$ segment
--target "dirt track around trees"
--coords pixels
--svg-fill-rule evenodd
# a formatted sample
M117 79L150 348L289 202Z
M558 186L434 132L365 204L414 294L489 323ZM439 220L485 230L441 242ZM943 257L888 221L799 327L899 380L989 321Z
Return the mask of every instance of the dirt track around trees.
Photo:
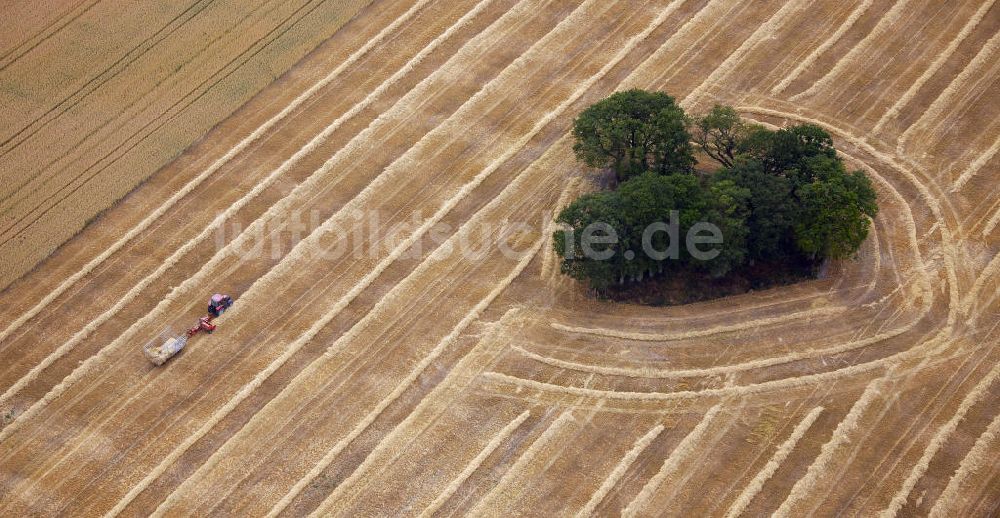
M997 38L1000 10L991 0L942 4L929 0L822 2L467 0L452 2L387 0L376 2L275 85L66 245L0 297L0 405L16 417L0 431L0 506L4 513L284 515L319 514L638 515L798 516L806 514L989 516L1000 504L996 463L1000 366L1000 230ZM584 185L566 134L576 112L611 92L632 87L666 90L693 113L723 101L763 125L812 122L829 130L850 166L865 169L879 192L880 212L857 259L835 264L821 280L687 306L652 308L599 303L558 273L546 223ZM167 326L193 323L211 291L232 292L238 300L212 336L200 336L163 368L152 368L139 349ZM347 228L365 254L323 257ZM358 214L377 213L394 235L365 233ZM469 239L480 254L447 253ZM300 214L315 218L298 241ZM497 238L521 254L501 254ZM241 254L259 241L261 254Z

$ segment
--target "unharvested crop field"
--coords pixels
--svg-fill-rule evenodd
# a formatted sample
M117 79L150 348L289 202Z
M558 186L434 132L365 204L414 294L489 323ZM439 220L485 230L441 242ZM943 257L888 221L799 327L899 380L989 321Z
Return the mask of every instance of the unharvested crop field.
M376 0L302 61L0 295L0 512L4 515L450 515L913 516L996 516L1000 508L1000 13L995 0L651 0ZM763 125L811 122L828 129L850 165L868 171L879 191L881 210L857 259L832 264L821 280L694 305L658 308L602 304L560 274L548 237L552 213L588 184L566 137L575 113L617 89L665 89L693 113L723 101ZM181 354L159 369L146 362L140 348L167 327L192 325L215 290L237 297L213 335L195 337ZM43 210L43 201L11 192L17 180L39 183L49 177L27 175L28 157L5 157L3 188L23 211ZM68 143L94 133L89 127L55 121L49 127ZM329 256L346 228L366 253ZM398 233L357 233L371 212ZM26 41L49 22L40 20L2 42ZM100 182L120 182L121 169L99 171ZM463 239L482 253L448 253ZM103 145L124 144L127 133L102 136ZM500 253L498 239L523 254Z
M0 36L0 186L0 290L24 274L108 206L112 205L264 88L342 26L371 0L328 2L313 0L187 0L175 2L132 2L117 0L45 0L25 2L1 2L5 24ZM227 120L230 141L235 144L255 119Z

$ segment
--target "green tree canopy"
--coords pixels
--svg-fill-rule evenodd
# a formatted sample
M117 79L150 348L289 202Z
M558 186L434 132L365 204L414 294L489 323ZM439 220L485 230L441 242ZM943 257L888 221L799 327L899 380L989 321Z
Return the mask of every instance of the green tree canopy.
M652 274L720 276L762 260L766 269L780 263L814 265L816 260L847 258L859 248L877 211L876 194L868 177L861 171L848 172L835 150L831 136L819 126L804 124L773 130L743 121L732 107L716 106L703 117L687 120L672 98L663 93L634 90L617 93L583 111L574 124L575 154L590 166L615 168L619 182L616 190L583 195L562 211L556 220L564 227L554 234L556 251L563 258L562 271L599 289ZM693 174L692 138L703 151L723 165L715 174ZM722 240L702 241L692 248L690 239L703 229ZM686 121L693 129L693 138L685 130Z
M592 167L612 167L620 183L647 170L662 174L691 172L695 161L683 110L666 93L631 90L616 93L584 110L574 122L573 133L575 140L574 150L578 159Z
M726 167L734 166L742 145L752 133L762 128L745 123L731 106L715 105L709 113L702 117L693 119L691 126L693 127L692 137L695 143L708 155Z
M556 221L565 227L556 231L554 237L556 251L563 258L562 271L579 280L588 280L593 288L602 289L613 283L641 279L648 275L691 268L700 269L714 275L723 275L744 261L746 242L749 233L746 222L750 192L729 180L714 181L710 184L691 174L675 174L664 176L647 172L623 183L617 191L587 194L577 199L561 212ZM708 258L693 255L686 242L689 231L696 225L712 224L721 231L722 243L701 243L696 249ZM602 238L611 234L617 239L612 243L585 243L588 235Z
M752 191L738 185L732 180L720 178L713 178L706 192L708 196L709 206L704 215L705 222L713 224L721 231L722 242L701 247L719 252L716 256L706 261L696 261L692 263L716 277L724 275L743 264L747 258L747 245L750 238L750 232L747 219L750 215L749 202Z
M709 203L699 179L695 175L685 174L658 175L651 172L646 172L622 184L619 189L626 226L622 229L623 249L632 252L634 258L623 265L625 278L642 278L645 274L659 273L667 269L675 269L691 261L683 245L683 239L692 225L704 219ZM655 252L651 255L643 246L644 233L655 223L671 223L671 211L676 211L677 234L675 243L666 231L649 232L647 245ZM677 255L668 259L655 258L657 252L667 253L672 244Z
M858 249L868 234L869 220L877 215L876 193L869 178L861 171L846 172L842 162L824 157L816 157L809 161L809 168L814 174L810 183L806 183L797 189L796 193L801 202L800 216L796 220L794 227L796 241L801 251L814 256L839 259L848 257Z
M747 251L748 259L755 261L787 258L796 253L792 225L796 217L797 204L793 202L791 181L787 178L767 173L758 161L741 159L730 168L720 170L716 175L720 179L726 179L749 191L749 214L747 220L748 232L751 238L747 240Z
M803 160L816 156L824 156L830 158L837 158L830 135L820 127L808 123L772 131L760 126L752 126L738 146L738 154L754 159L770 174L783 175L788 171L796 168Z
M623 214L620 197L617 192L598 192L583 195L560 212L556 221L569 228L556 230L553 237L555 250L562 259L561 272L575 279L588 282L597 290L603 289L620 279L622 272L621 261L623 257L623 251L620 240L614 243L590 243L590 250L584 250L582 237L588 229L593 229L600 236L609 236L607 232L598 229L612 228L616 237L618 231L623 228L622 218ZM591 252L597 252L600 257L595 257Z

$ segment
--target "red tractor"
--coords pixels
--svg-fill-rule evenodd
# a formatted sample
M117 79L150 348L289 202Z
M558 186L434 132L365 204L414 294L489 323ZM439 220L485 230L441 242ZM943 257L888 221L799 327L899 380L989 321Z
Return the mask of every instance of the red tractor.
M144 354L152 363L158 366L164 363L183 349L189 338L202 331L209 333L213 332L217 326L211 321L219 316L233 304L233 300L230 296L221 294L214 294L211 298L208 305L208 314L199 318L198 324L187 330L185 336L171 336L157 346L155 341L148 344L144 347Z
M233 300L230 296L221 294L214 294L211 298L208 307L208 313L214 318L218 317L233 304Z

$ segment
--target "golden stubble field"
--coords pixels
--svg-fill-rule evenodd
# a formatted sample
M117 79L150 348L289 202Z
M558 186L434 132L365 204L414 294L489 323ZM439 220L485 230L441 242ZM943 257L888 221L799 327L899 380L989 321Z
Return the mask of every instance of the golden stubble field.
M310 55L0 295L0 507L5 515L407 515L992 516L1000 505L1000 190L1000 7L993 1L880 0L820 1L377 0ZM693 113L724 101L764 125L812 122L829 130L850 165L868 171L879 191L881 210L857 259L834 264L820 280L711 302L663 309L597 303L560 274L548 240L551 215L588 184L572 155L567 131L576 112L617 89L665 89ZM164 367L153 368L140 349L166 327L192 324L214 290L238 298L212 336L200 336ZM379 213L393 235L357 233L365 254L324 256L346 229L361 229L365 213ZM5 177L24 180L29 162L14 156ZM52 130L80 138L92 130L53 121ZM27 40L48 22L39 20L3 42ZM447 253L469 239L482 254ZM42 202L13 196L28 211ZM522 254L500 254L499 239ZM119 182L113 168L100 181ZM529 224L511 231L505 220Z

